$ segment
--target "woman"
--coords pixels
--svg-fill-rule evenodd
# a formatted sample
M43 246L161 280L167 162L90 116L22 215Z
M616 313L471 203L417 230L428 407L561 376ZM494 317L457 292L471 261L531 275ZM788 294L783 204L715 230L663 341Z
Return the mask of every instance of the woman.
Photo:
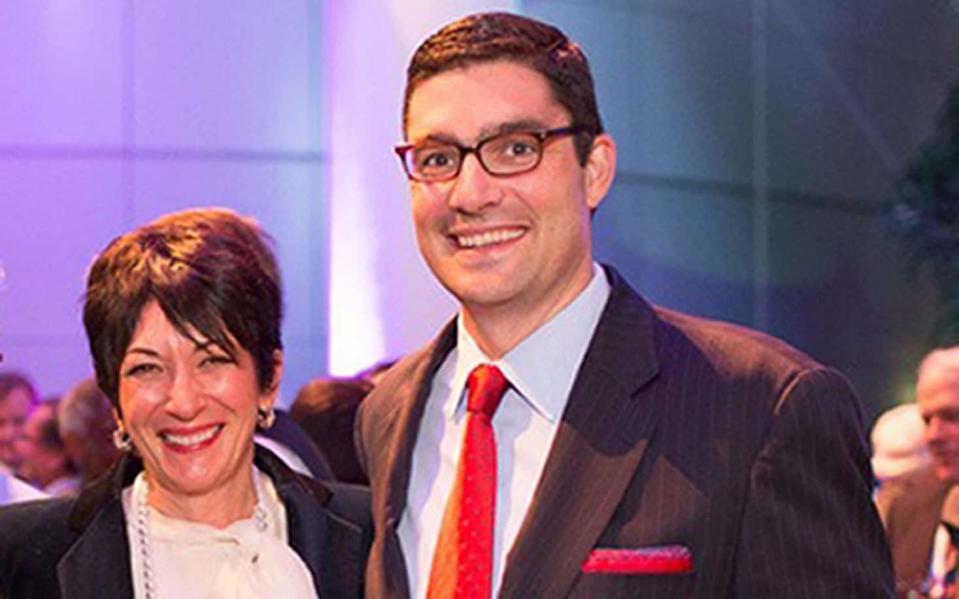
M153 599L199 597L360 597L369 532L365 491L354 488L327 486L293 473L268 451L253 446L254 430L270 426L284 361L280 337L281 293L276 263L257 225L226 210L195 210L172 214L114 240L94 262L88 280L83 316L99 385L111 400L118 425L116 440L125 453L111 473L76 499L33 502L0 509L0 597L80 597Z

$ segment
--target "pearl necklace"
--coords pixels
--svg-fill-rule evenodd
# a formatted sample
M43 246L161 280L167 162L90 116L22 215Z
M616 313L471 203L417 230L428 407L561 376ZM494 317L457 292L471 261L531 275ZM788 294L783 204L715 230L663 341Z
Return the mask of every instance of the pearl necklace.
M135 528L140 555L141 573L144 589L144 599L157 599L157 583L152 564L151 535L150 526L150 508L147 503L146 482L144 478L142 492L134 492L134 501L136 508L136 515ZM254 479L257 498L257 503L254 509L255 526L258 532L265 533L269 528L269 520L267 512L263 504L263 497L259 479L254 472Z

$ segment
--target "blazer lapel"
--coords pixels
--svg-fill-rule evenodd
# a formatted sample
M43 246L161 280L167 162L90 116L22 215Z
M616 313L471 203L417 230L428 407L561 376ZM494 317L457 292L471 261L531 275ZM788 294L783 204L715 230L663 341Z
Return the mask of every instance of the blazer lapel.
M368 580L369 586L375 588L378 597L409 598L409 584L406 566L396 529L406 506L412 464L413 450L431 387L432 378L456 343L455 319L449 323L432 343L418 356L412 357L415 364L411 376L404 377L388 389L385 381L380 385L396 405L396 410L390 418L382 422L382 439L389 444L383 469L389 475L372 480L373 514L375 526L383 532L382 567L375 569L376 580ZM371 554L371 564L376 561Z
M649 307L613 270L608 269L613 290L575 382L555 440L531 504L517 538L508 556L499 597L565 597L579 572L580 567L606 527L622 497L635 475L661 412L662 401L653 392L637 393L658 371L653 336L655 317Z
M64 599L133 599L133 587L130 562L130 550L120 492L125 485L130 483L141 468L139 461L128 455L122 458L109 476L81 494L67 524L80 534L78 539L57 565L58 580ZM106 575L97 575L93 573L106 573Z
M311 571L318 597L322 598L359 597L363 586L363 532L359 526L338 517L320 507L330 495L329 491L320 489L325 497L321 497L296 480L276 484L283 499L288 513L288 532L290 545L301 557Z
M413 450L431 387L432 379L447 355L455 345L456 339L455 319L447 324L436 340L428 349L424 358L415 369L414 374L394 395L400 408L395 424L398 432L393 438L393 446L390 448L388 470L390 474L386 496L387 526L392 527L396 525L406 506L407 494L412 465Z

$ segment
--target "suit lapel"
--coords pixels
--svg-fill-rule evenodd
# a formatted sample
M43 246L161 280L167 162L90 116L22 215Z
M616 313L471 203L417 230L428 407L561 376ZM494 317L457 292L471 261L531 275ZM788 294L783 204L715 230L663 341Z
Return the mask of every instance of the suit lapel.
M406 505L407 495L412 464L413 450L431 388L432 379L456 341L456 327L454 318L443 330L415 368L414 373L394 395L399 408L395 424L398 432L393 437L393 446L390 448L388 470L390 474L386 496L387 525L392 527L396 525Z
M532 501L517 538L508 556L500 596L504 598L565 596L579 573L580 567L608 524L624 493L635 475L661 411L662 402L654 392L636 393L658 373L652 332L656 319L650 309L611 268L611 295L576 379L554 443Z
M387 476L371 478L375 527L383 531L382 562L379 568L374 568L375 578L368 581L370 588L375 588L378 597L403 598L409 597L409 586L407 570L396 529L406 506L412 463L413 450L435 373L456 343L455 319L447 325L436 339L419 355L410 357L414 364L411 375L402 376L392 387L385 381L381 384L382 389L396 406L395 411L380 424L382 441L389 444L383 469ZM371 565L378 561L371 555Z
M311 571L317 596L321 598L354 597L359 596L363 578L363 532L357 525L340 518L321 508L323 498L299 481L291 480L283 483L278 482L277 489L284 501L288 516L288 533L289 543ZM329 498L329 491L320 489L323 495Z
M110 475L80 495L67 524L81 535L57 565L58 580L64 599L133 599L133 591L129 544L120 493L121 489L132 481L141 468L139 461L127 454L116 465ZM90 575L96 572L109 574L104 576Z
M59 581L64 597L70 599L120 599L133 597L128 543L122 505L118 500L107 505L95 518L85 532L61 560L57 569ZM106 573L101 576L94 573Z

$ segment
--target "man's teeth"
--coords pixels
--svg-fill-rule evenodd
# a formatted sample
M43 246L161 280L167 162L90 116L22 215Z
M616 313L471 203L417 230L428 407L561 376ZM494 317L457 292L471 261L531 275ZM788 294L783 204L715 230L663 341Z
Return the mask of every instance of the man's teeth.
M163 433L163 437L165 441L177 445L188 446L198 444L206 441L210 439L220 431L223 425L217 425L203 431L187 435L178 435L170 433Z
M472 235L467 235L457 236L457 241L460 247L474 248L502 242L518 238L524 233L521 229L500 229Z

